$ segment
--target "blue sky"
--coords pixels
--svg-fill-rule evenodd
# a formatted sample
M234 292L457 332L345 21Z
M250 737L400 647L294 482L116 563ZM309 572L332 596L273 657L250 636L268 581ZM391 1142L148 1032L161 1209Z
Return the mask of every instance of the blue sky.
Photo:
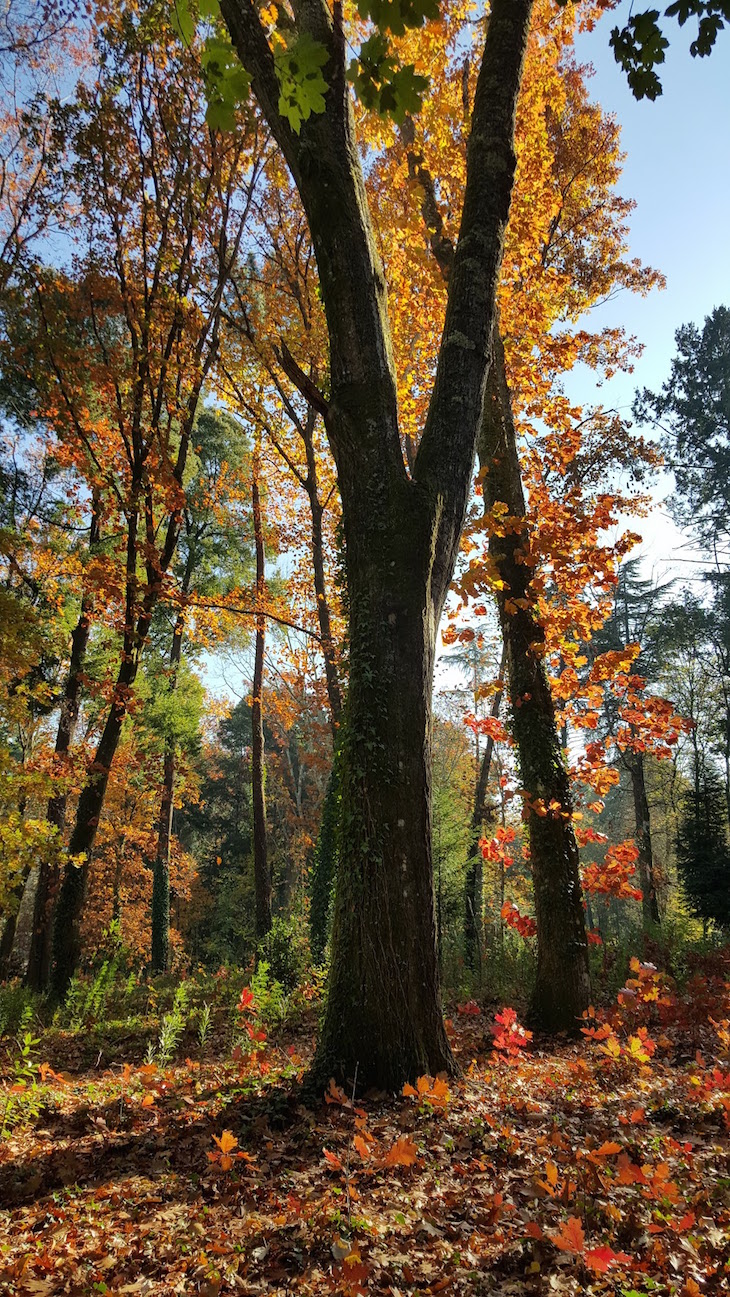
M689 25L682 31L674 23L666 30L671 42L661 74L665 93L655 101L635 101L608 45L611 27L625 14L623 9L606 16L592 33L582 36L577 46L580 60L593 63L592 96L620 122L626 159L619 192L637 202L631 218L630 253L665 273L667 288L642 299L625 293L591 314L592 323L622 324L644 344L644 352L631 375L619 375L598 390L591 374L577 371L564 384L570 395L587 402L600 401L628 414L637 385L658 388L667 376L674 351L674 330L690 321L700 324L716 305L730 305L730 32L722 32L709 59L691 58ZM649 559L665 562L683 541L661 510L650 520L639 525L646 538ZM660 498L671 489L671 480L665 476L657 491Z

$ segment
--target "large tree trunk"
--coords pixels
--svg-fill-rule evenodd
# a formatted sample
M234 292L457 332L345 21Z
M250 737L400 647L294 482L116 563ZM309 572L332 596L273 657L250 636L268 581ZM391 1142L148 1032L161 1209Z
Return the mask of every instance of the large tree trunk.
M654 867L650 822L650 813L646 788L644 761L643 753L625 754L631 780L634 804L639 874L642 896L642 915L644 927L660 925L660 917Z
M544 636L534 609L525 504L502 343L495 326L493 363L490 371L478 450L483 470L484 510L490 511L496 503L506 504L508 515L490 537L489 551L504 587L496 594L506 649L512 721L524 792L537 925L538 959L532 1014L535 1023L547 1031L575 1030L590 998L587 946L577 847L572 825L572 805L568 777L560 745L552 697L542 655Z
M347 560L351 613L348 699L341 755L340 858L333 923L330 987L315 1069L320 1077L358 1075L360 1082L393 1088L421 1074L453 1069L440 1004L431 849L431 694L437 615L430 602L423 535L403 536L402 521L415 503L404 498L400 527L388 528L384 520L377 543L364 519L347 537ZM362 528L367 527L371 543L363 544Z
M37 992L47 990L50 977L53 927L53 913L58 889L59 871L59 860L47 858L40 862L34 901L33 926L26 979L29 986ZM94 594L88 590L83 597L78 621L72 635L69 668L62 700L55 746L56 765L62 767L71 747L78 717L82 688L83 671L90 633L94 601ZM59 844L65 827L68 793L64 788L49 800L47 814L48 820L58 831ZM90 520L89 551L91 557L101 538L99 511L95 507Z
M271 878L268 860L265 791L265 767L263 713L263 683L266 621L263 609L266 595L264 538L260 494L260 441L257 440L252 463L252 505L256 561L256 593L255 646L251 712L252 732L252 793L254 872L256 912L256 935L259 940L267 935L271 927Z

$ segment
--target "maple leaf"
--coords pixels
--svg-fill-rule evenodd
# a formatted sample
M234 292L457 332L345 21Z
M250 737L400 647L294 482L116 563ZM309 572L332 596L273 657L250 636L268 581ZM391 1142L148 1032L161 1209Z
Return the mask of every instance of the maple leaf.
M406 1166L413 1166L417 1159L417 1145L405 1136L401 1136L388 1152L382 1161L383 1167Z
M337 1104L343 1106L348 1103L347 1097L342 1089L336 1085L334 1078L330 1078L328 1089L325 1095L325 1101L330 1104Z
M353 1145L363 1160L367 1160L370 1156L370 1148L364 1138L359 1134L354 1136Z
M254 1003L254 997L249 987L244 987L241 992L240 998L238 1004L238 1008L239 1012L244 1012L253 1011Z
M614 1252L608 1245L586 1251L583 1258L590 1268L599 1273L606 1273L613 1264L631 1264L632 1258L624 1252Z
M337 1170L342 1171L344 1170L342 1163L338 1157L328 1149L324 1148L323 1151L323 1155L330 1166Z
M580 1218L572 1216L562 1224L561 1229L548 1235L551 1240L558 1249L580 1254L584 1251L585 1237L582 1222Z

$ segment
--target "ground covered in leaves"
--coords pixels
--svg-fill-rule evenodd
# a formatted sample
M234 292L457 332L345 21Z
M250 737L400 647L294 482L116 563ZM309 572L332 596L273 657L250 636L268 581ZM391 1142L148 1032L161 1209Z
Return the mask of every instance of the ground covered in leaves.
M275 1043L262 1038L244 992L242 1012L248 1045L226 1060L192 1059L165 1068L132 1060L93 1070L42 1069L36 1090L24 1117L20 1107L0 1146L0 1292L16 1294L313 1294L622 1294L676 1294L687 1297L730 1292L730 1036L726 1014L728 988L700 979L694 995L680 1004L653 968L637 965L616 1010L587 1020L581 1042L557 1045L528 1039L511 1010L496 1015L466 1003L449 1027L462 1074L458 1081L423 1077L401 1095L348 1095L334 1085L315 1108L302 1103L301 1086L312 1042L304 1035ZM13 1076L6 1074L6 1104Z

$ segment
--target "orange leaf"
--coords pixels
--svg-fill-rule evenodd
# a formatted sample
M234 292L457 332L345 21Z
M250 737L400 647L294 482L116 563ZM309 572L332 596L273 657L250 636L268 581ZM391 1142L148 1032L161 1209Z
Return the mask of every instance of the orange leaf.
M214 1141L218 1146L222 1154L227 1155L237 1146L238 1142L235 1136L228 1130L223 1130L221 1137L213 1136Z
M562 1226L559 1232L548 1235L556 1247L562 1250L578 1253L582 1253L585 1245L585 1237L581 1219L571 1216Z
M340 1160L335 1154L324 1148L323 1151L326 1161L335 1169L341 1171L344 1169Z
M382 1165L386 1167L401 1166L411 1166L416 1162L417 1152L417 1147L415 1143L410 1140L406 1136L402 1136L396 1142L389 1151L383 1160Z
M370 1149L364 1138L360 1135L354 1135L353 1144L360 1157L364 1160L368 1159L370 1155Z
M616 1142L610 1141L606 1141L595 1151L597 1156L609 1156L617 1154L622 1151L622 1146Z

